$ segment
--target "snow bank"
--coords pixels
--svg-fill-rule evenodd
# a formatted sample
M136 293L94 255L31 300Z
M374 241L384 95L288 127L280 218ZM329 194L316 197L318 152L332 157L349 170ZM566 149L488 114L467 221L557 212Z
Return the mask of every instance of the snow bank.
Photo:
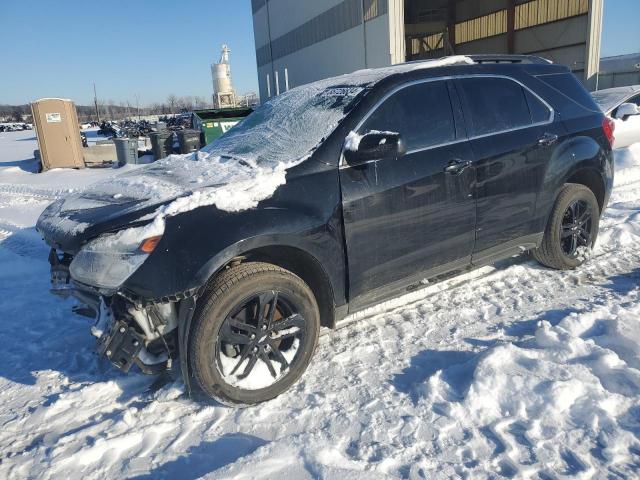
M605 216L601 219L598 240L594 252L613 251L634 245L640 244L640 225L636 220L640 206L640 142L626 148L615 151L615 166L614 187Z
M571 314L554 326L547 321L540 321L533 340L520 346L509 343L491 348L464 364L443 369L429 379L424 388L424 403L444 406L439 424L443 436L462 435L464 431L477 432L469 439L468 448L476 462L484 462L484 456L499 448L501 460L496 465L505 472L518 472L520 476L533 475L547 468L553 470L558 459L565 458L573 474L594 475L597 471L623 463L640 445L631 425L638 425L640 381L640 309L637 292L624 300L634 302L630 309L606 306L585 314ZM530 460L531 467L522 466L523 460Z

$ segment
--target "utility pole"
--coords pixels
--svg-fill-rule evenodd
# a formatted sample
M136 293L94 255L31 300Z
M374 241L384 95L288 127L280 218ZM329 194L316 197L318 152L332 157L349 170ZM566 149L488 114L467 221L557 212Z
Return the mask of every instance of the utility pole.
M96 114L97 122L100 123L100 119L98 105L96 90L95 82L93 82L94 96L94 102Z
M136 112L138 119L139 122L140 120L139 103L139 94L136 93L135 95L136 103Z

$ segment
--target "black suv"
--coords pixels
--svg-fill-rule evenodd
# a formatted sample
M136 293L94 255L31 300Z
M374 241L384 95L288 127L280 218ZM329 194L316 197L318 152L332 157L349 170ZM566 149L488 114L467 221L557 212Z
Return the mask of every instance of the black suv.
M94 311L98 351L125 372L135 363L147 374L167 369L177 357L188 392L196 389L227 404L247 405L273 398L292 385L302 374L312 357L321 327L333 328L350 314L412 289L424 279L438 279L526 251L549 268L572 269L582 264L596 239L600 216L607 203L613 183L612 149L613 127L570 71L539 58L524 56L455 57L358 72L298 87L270 100L220 138L195 154L169 158L52 203L40 217L37 227L51 248L52 291L74 296Z

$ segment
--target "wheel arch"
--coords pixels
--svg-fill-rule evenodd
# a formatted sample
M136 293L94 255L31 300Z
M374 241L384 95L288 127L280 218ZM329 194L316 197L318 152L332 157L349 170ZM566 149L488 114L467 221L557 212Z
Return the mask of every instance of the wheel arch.
M311 254L299 248L285 245L271 245L256 248L243 253L241 261L259 261L273 264L292 272L303 280L312 291L316 299L320 313L321 325L330 328L335 328L335 303L333 289L329 277L319 261Z
M565 183L571 183L580 184L590 189L596 198L601 212L603 211L605 199L605 183L599 171L592 167L586 165L582 166L579 165L570 175L566 180Z
M568 183L576 183L586 186L595 194L601 213L606 208L613 182L613 161L611 150L606 150L594 137L587 135L579 135L566 139L555 148L547 165L541 190L537 203L538 218L537 229L542 232L546 226L550 214L557 198L564 185Z
M285 239L267 239L258 237L247 241L243 241L229 247L210 260L201 270L198 275L203 285L207 284L222 271L234 263L250 261L259 261L273 264L290 271L301 278L311 289L316 299L320 313L321 325L330 328L334 328L336 321L335 309L340 300L339 273L331 273L326 269L320 256L301 245Z

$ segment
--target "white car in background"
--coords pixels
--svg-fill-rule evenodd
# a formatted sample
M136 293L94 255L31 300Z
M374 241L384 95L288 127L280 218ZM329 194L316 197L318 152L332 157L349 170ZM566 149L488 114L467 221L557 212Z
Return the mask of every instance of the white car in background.
M623 148L640 141L640 85L618 87L591 92L593 97L604 113L615 121L614 140L614 148Z

